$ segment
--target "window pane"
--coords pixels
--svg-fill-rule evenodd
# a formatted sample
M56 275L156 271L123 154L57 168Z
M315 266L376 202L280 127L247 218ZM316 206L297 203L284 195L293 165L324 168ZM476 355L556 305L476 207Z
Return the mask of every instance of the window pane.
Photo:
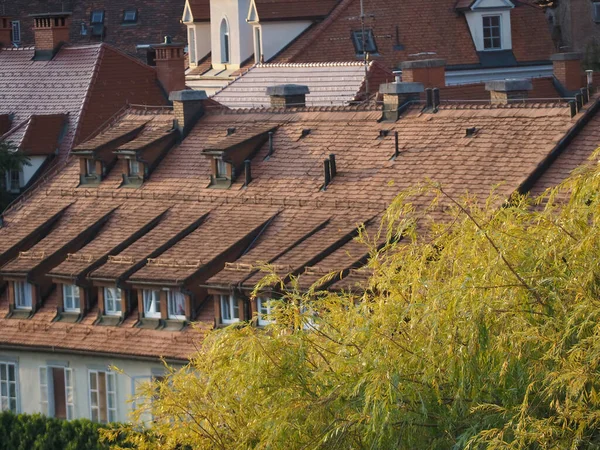
M0 381L7 381L8 377L7 376L7 366L4 364L0 364Z
M87 175L90 176L96 175L96 164L94 160L92 159L86 159L87 167Z
M229 306L229 297L227 296L221 295L221 313L223 321L227 320L231 320L231 314Z
M97 390L97 378L96 373L92 372L90 374L90 388L93 390Z

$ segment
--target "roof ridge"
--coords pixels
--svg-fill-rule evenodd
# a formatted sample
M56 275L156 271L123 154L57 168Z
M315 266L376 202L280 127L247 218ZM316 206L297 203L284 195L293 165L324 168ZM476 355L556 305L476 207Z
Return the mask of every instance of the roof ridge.
M253 67L260 68L290 67L343 67L348 66L355 67L360 67L364 66L364 61L354 61L338 62L332 61L330 62L321 62L299 63L288 62L284 63L259 63ZM374 61L369 61L369 68Z

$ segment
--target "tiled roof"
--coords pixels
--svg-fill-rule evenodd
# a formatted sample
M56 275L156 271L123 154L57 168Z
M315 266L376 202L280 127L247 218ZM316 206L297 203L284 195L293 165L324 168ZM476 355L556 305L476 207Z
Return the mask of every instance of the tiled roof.
M261 22L266 21L305 19L315 19L324 17L330 13L339 0L254 0L259 18Z
M300 277L300 287L305 288L331 270L344 275L330 279L330 289L351 289L368 275L356 269L366 260L367 248L353 240L361 223L366 223L369 235L375 233L382 213L399 192L428 179L443 183L449 195L458 197L467 192L478 198L486 198L493 185L502 200L521 187L555 150L567 132L575 130L586 112L572 118L567 104L534 102L505 105L451 102L442 104L436 113L423 111L423 105L412 104L397 122L381 122L381 110L366 107L241 110L233 111L209 110L183 142L169 151L140 189L121 189L122 175L113 168L98 187L79 187L79 163L75 158L6 214L6 224L0 230L0 258L10 250L13 259L2 267L1 273L23 272L39 266L35 255L62 255L54 260L55 273L74 263L66 272L87 271L88 261L103 262L91 276L97 280L120 280L136 285L173 286L251 289L262 277L259 268L267 263L288 282L292 274ZM79 324L50 323L56 312L56 294L51 294L40 311L31 320L0 319L0 345L44 346L43 342L54 341L59 349L180 358L192 353L203 332L186 331L178 333L134 329L138 311L133 310L120 327L92 326L98 309L90 311ZM245 187L241 176L227 189L210 188L211 160L202 152L221 142L231 128L250 134L274 127L273 152L267 159L269 143L261 144L252 159L252 182ZM338 172L327 189L323 190L323 160L335 153ZM212 302L199 297L193 307L206 329L212 320ZM84 242L71 250L59 250L102 218L107 221ZM35 229L71 203L45 237L35 237ZM588 150L599 140L592 121L579 137ZM31 247L19 258L14 249L26 241ZM394 131L398 131L399 157L395 158ZM117 121L141 113L135 109L121 115ZM428 200L417 196L413 202L417 208ZM146 115L166 115L164 110L151 110ZM1 297L0 310L6 307L6 299ZM467 128L476 130L467 137ZM68 261L67 253L76 255ZM139 231L148 225L146 234Z
M346 105L362 98L365 91L365 65L359 61L349 63L262 64L255 66L235 81L216 94L213 98L220 103L230 108L258 108L270 106L270 98L266 94L267 87L282 84L296 84L309 86L310 93L306 97L307 106L317 106ZM369 90L376 93L380 84L394 80L394 76L392 72L377 63L371 62L368 67Z
M373 31L378 52L370 57L390 68L398 67L401 61L410 60L410 55L435 52L437 58L445 59L449 65L476 65L480 63L465 17L455 12L456 0L439 0L433 1L405 0L400 3L386 0L372 0L365 3L365 26ZM357 58L350 32L360 29L360 0L342 0L333 11L323 22L307 31L279 55L275 57L275 62L308 62L349 61ZM511 13L513 51L518 62L546 60L555 52L545 16L541 10L528 4L523 4L513 9ZM428 30L444 30L443 33Z
M194 21L210 21L210 0L188 0Z
M25 121L17 126L0 138L11 143L27 156L50 155L55 154L59 147L60 139L64 131L68 115L64 114L36 115L31 116Z
M69 114L69 123L67 132L60 146L60 152L64 157L71 148L83 113L83 109L101 53L101 44L82 47L63 47L51 61L33 61L34 49L30 48L0 50L0 113L14 114L13 124L25 122L33 115Z

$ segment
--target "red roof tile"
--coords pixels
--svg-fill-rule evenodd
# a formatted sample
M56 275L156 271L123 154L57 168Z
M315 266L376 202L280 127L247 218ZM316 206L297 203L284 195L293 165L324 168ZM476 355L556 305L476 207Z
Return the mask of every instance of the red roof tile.
M300 19L315 19L327 16L340 0L254 0L259 18L260 22L269 21L289 20Z

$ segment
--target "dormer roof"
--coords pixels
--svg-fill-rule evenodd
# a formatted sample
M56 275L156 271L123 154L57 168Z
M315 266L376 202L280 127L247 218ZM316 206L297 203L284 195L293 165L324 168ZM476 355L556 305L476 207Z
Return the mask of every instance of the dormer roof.
M304 20L314 20L326 17L340 0L252 0L248 17L248 21L258 21L262 22L275 21Z
M210 22L210 0L186 0L182 21L183 23L202 22Z
M470 10L498 9L509 8L514 8L515 4L509 0L458 0L456 5L456 9L461 11Z
M62 136L64 135L68 114L57 114L41 115L35 114L30 117L13 128L8 132L0 137L0 141L5 141L9 142L26 155L29 156L46 156L56 154L58 150Z

